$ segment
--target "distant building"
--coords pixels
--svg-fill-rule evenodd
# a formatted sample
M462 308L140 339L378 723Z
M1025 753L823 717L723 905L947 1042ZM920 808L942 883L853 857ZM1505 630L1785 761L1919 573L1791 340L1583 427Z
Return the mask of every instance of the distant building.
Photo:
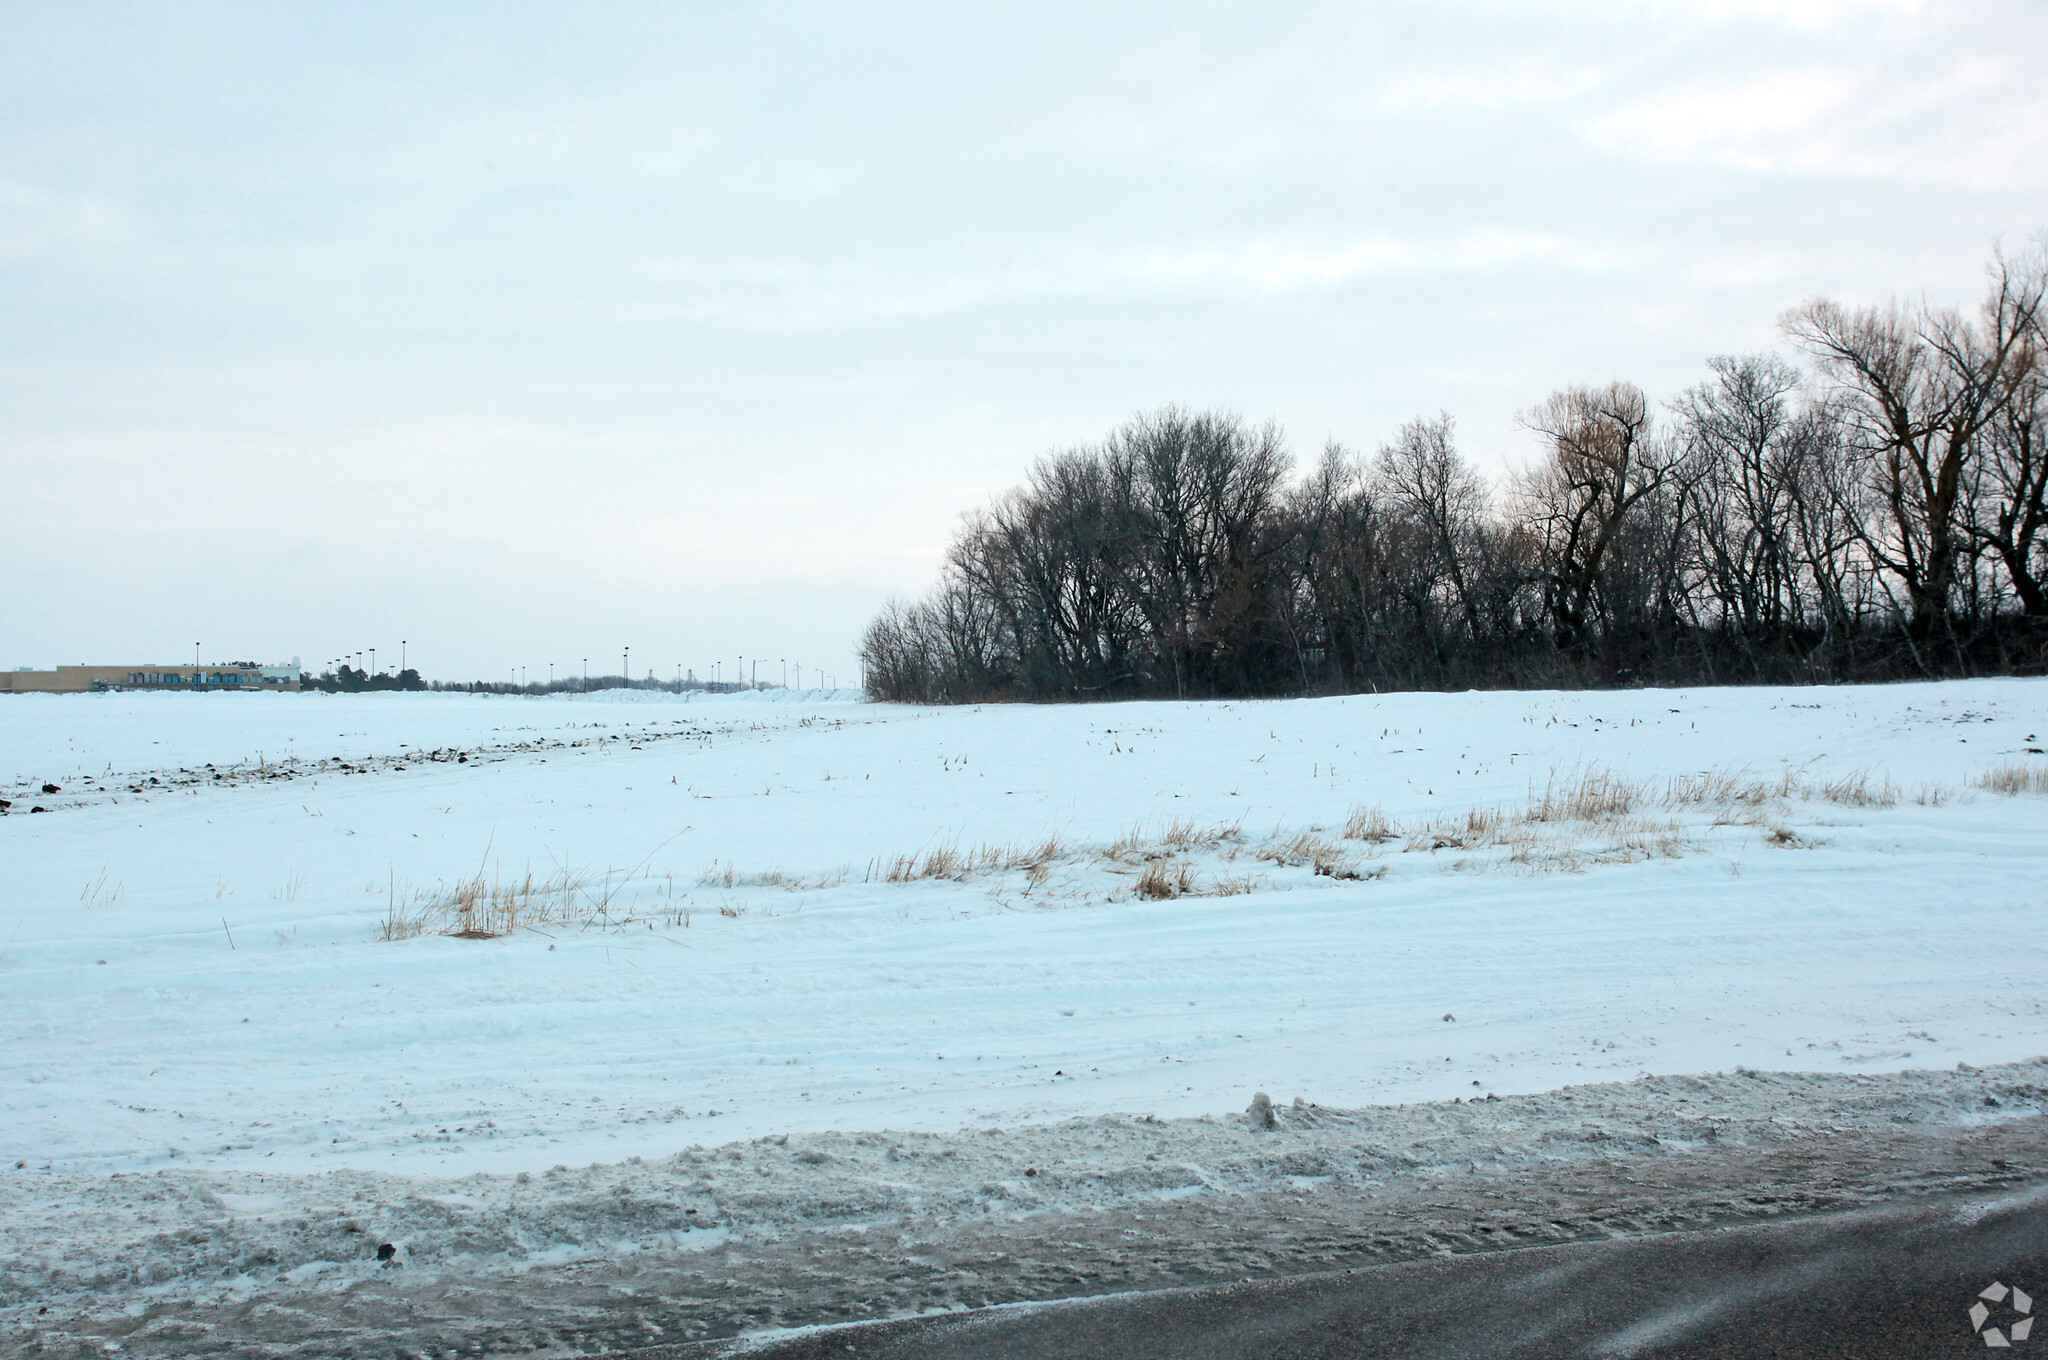
M61 665L49 672L26 668L0 672L0 692L74 693L134 689L253 691L298 691L301 671L298 657L286 665L263 665L253 662L216 663L208 665L161 665L131 666Z

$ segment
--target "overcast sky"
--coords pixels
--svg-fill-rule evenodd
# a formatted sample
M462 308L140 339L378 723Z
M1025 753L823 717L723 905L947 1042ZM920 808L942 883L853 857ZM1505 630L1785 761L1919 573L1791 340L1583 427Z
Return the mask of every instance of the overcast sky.
M1329 439L1369 450L1414 415L1450 410L1468 453L1497 471L1533 451L1514 418L1560 385L1631 378L1661 400L1699 380L1706 355L1776 346L1776 316L1806 296L1975 298L1993 242L2019 246L2048 223L2048 8L2039 0L1698 0L1694 3L1122 4L94 5L9 2L0 9L0 530L6 561L0 665L217 659L408 652L431 678L505 677L510 667L659 670L758 655L851 675L858 630L887 595L922 592L962 511L1017 483L1033 459L1168 402L1278 419L1303 464Z

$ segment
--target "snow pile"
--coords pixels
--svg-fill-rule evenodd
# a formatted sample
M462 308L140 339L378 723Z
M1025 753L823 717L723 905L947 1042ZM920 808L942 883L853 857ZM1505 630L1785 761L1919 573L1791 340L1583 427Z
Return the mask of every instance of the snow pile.
M1178 1120L1108 1115L1012 1129L784 1134L608 1164L431 1180L352 1170L300 1176L170 1170L142 1176L47 1176L0 1182L11 1246L0 1275L0 1308L74 1298L93 1311L119 1314L130 1297L167 1301L247 1297L274 1285L334 1291L378 1277L388 1257L413 1273L476 1279L591 1262L638 1260L802 1233L907 1221L956 1233L1034 1213L1130 1215L1195 1196L1240 1199L1326 1188L1358 1191L1409 1178L1663 1158L1910 1126L1932 1132L2037 1118L2048 1095L2048 1058L2005 1068L1884 1077L1783 1075L1754 1072L1659 1078L1481 1101L1345 1110L1295 1100L1269 1108L1270 1128L1247 1116Z

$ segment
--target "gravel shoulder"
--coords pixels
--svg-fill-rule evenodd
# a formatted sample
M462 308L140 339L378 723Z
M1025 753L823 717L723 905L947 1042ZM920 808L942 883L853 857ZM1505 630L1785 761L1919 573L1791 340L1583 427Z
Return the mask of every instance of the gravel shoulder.
M1118 1116L950 1134L871 1132L789 1135L531 1175L434 1180L345 1171L308 1177L186 1171L87 1177L11 1169L0 1182L0 1349L9 1354L167 1356L410 1356L474 1351L552 1356L733 1336L754 1330L1318 1271L1501 1249L1692 1229L2019 1185L2047 1174L2048 1058L1990 1068L1889 1074L1737 1073L1656 1077L1521 1096L1358 1109L1277 1106L1271 1129L1243 1116L1172 1120Z

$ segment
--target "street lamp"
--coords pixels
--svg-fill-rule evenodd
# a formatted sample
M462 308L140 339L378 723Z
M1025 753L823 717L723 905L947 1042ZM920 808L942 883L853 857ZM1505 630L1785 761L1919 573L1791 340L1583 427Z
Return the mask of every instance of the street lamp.
M630 666L630 647L623 648L622 670L627 687L631 687Z

